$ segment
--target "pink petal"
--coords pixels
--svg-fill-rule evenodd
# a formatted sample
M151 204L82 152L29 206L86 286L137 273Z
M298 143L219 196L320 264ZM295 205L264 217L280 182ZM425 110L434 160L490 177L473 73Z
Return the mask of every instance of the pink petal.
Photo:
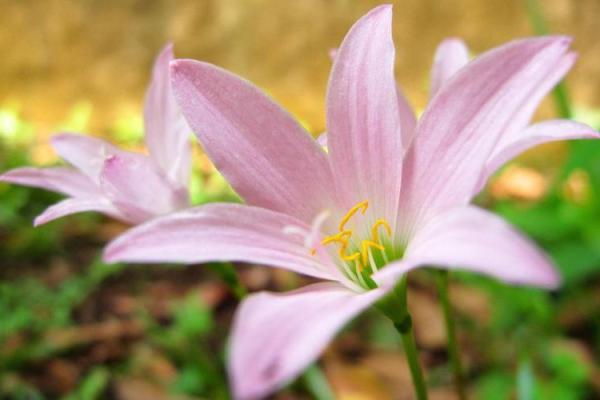
M260 208L233 204L211 204L180 212L156 219L133 229L111 243L106 249L104 257L106 261L199 263L213 261L236 261L263 264L283 268L307 275L325 279L338 279L338 269L333 265L310 255L310 250L304 246L304 237L286 232L286 227L293 226L309 231L310 227L291 216Z
M375 280L389 285L409 270L421 266L432 266L450 269L464 269L492 276L509 283L554 288L560 284L560 278L551 261L535 244L515 230L500 217L475 207L465 206L450 210L432 220L416 233L415 237L410 241L403 260L396 264L391 264L374 275Z
M413 110L402 90L398 86L397 88L398 110L400 117L404 147L408 147L413 135L417 120ZM335 61L338 51L336 47L329 50L329 56L332 62ZM317 138L319 143L323 142L325 147L327 140L325 132Z
M100 180L101 186L106 196L124 213L134 222L141 223L148 219L184 208L188 205L187 192L184 188L176 188L162 173L151 159L144 156L132 153L122 153L118 155L111 156L105 161Z
M400 117L398 95L394 74L395 51L391 33L392 11L391 6L385 5L376 8L360 19L350 30L337 53L330 78L327 97L327 114L328 148L337 188L347 208L363 200L369 200L374 207L370 208L376 216L394 221L396 216L400 191L403 145L409 142L409 132L405 131Z
M229 371L233 388L234 398L247 400L263 398L289 382L318 357L335 335L344 325L387 293L385 289L377 289L362 293L353 292L337 283L321 283L308 286L301 289L283 294L277 294L264 292L250 296L244 300L238 311L233 324L229 361Z
M462 40L455 38L450 38L441 42L436 51L431 74L430 98L434 96L445 82L449 80L459 70L469 62L469 53L467 48Z
M100 195L100 191L88 177L77 171L70 168L61 167L41 168L25 167L11 170L6 172L0 176L0 181L8 182L21 185L46 189L52 191L59 192L70 196L77 197L93 196Z
M251 84L230 73L211 65L189 60L179 60L172 63L172 76L175 95L183 112L194 131L202 143L205 151L234 188L248 203L293 215L309 223L317 214L332 205L331 190L332 178L326 155L307 132L283 110Z
M408 103L406 99L398 87L398 101L401 124L403 128L403 133L406 126L406 132L414 132L414 129L416 125L416 118L413 112L411 107ZM323 147L327 147L328 143L327 136L327 132L324 132L316 138L316 142ZM411 133L408 141L412 140L412 133Z
M554 63L553 68L545 68L545 74L539 78L539 82L533 89L521 106L519 111L501 134L500 139L496 145L502 147L503 143L507 143L518 139L524 130L530 123L535 112L542 100L564 77L572 67L577 59L577 55L572 52L568 52L561 55Z
M444 85L430 103L419 123L413 144L405 159L402 194L401 216L402 232L406 236L427 218L451 207L468 203L471 199L490 155L503 134L526 124L540 87L547 85L547 77L563 59L570 41L563 37L544 37L516 41L491 51L471 62L459 71L456 76Z
M477 192L483 187L489 178L497 169L508 161L525 151L540 144L556 141L575 139L598 139L600 136L594 129L584 124L568 120L551 120L535 124L530 126L523 131L519 137L515 138L507 138L499 143L488 161L480 179L480 183L477 188Z
M325 147L326 148L328 144L327 139L327 133L325 132L321 133L316 139L316 141L321 147Z
M130 222L127 217L122 214L105 198L99 197L93 198L69 198L62 201L49 207L34 220L34 226L38 226L59 218L69 215L82 212L93 211L99 212L120 220L124 222Z
M155 61L151 83L146 95L144 110L145 140L151 157L162 169L168 178L184 187L188 187L191 168L191 158L190 135L191 131L181 113L172 92L170 78L169 64L173 59L173 47L170 43L161 52Z
M99 183L99 176L105 160L109 156L124 152L104 140L94 137L77 134L64 133L53 136L51 140L52 146L62 158L91 178L95 183Z
M397 94L398 110L400 121L402 136L403 145L404 149L409 148L415 133L415 129L417 124L417 119L412 107L409 103L401 88L398 85L396 88Z

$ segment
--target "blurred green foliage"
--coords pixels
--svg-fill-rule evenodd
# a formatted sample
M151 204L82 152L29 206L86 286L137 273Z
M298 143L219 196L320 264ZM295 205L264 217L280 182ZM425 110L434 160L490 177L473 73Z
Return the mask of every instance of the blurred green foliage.
M179 303L173 304L173 323L167 328L154 327L151 336L151 341L168 354L178 368L177 378L169 385L172 392L201 396L207 396L212 399L226 399L228 391L223 366L223 354L215 350L214 342L212 346L209 337L215 327L211 311L203 304L199 293L191 293Z
M491 207L540 243L558 263L565 282L564 288L554 293L532 289L507 286L495 281L470 274L456 274L459 281L482 289L493 299L490 325L478 326L462 320L461 328L486 341L478 344L485 359L472 378L478 398L499 399L514 397L521 399L578 399L590 394L590 366L577 351L559 343L573 335L557 321L557 315L585 297L600 275L600 143L590 141L570 142L570 155L548 194L542 201L533 204L514 201L496 201ZM74 326L73 312L109 278L120 274L123 267L94 261L84 269L76 271L57 285L49 285L34 276L20 275L0 282L0 312L3 317L0 329L0 380L0 397L29 399L46 398L35 386L19 376L30 365L73 350L48 341L48 332ZM229 398L224 365L225 328L216 323L213 310L204 305L196 291L171 304L171 320L166 324L147 315L143 320L147 346L165 355L176 368L175 376L162 384L169 393L220 399ZM18 264L47 266L49 258L65 251L65 232L75 226L83 227L83 232L94 232L102 219L93 215L72 216L34 229L30 221L45 208L60 199L59 195L36 189L0 184L0 239L0 257ZM30 135L31 125L21 121L13 111L0 111L0 171L31 164L28 147L19 139ZM74 389L65 399L101 399L108 391L112 380L135 373L138 368L130 359L113 366L97 365L85 372ZM222 177L195 170L191 191L194 204L217 200L238 201ZM371 333L372 344L397 349L396 333L387 324L373 323ZM573 173L583 172L587 178L587 191L584 199L575 199L563 189ZM583 340L597 344L592 357L599 361L600 318L590 318ZM65 129L84 129L90 107L83 102L64 125ZM139 142L140 125L132 121L118 124L123 141ZM323 377L309 372L307 387L318 387ZM599 313L598 305L589 304L589 313ZM17 339L19 346L9 345Z
M600 362L600 305L593 301L586 301L597 288L600 271L600 143L596 141L574 141L569 143L569 157L545 198L533 204L526 204L516 201L501 201L494 204L493 209L531 237L545 249L556 263L563 278L563 286L554 293L533 289L508 286L483 278L461 273L460 279L483 288L494 299L492 317L488 332L480 332L494 348L490 349L492 364L490 370L479 377L477 386L478 398L504 399L516 394L518 399L555 399L566 400L586 398L591 393L590 362ZM587 317L585 332L576 332L577 338L591 344L591 360L584 360L576 349L557 345L557 341L574 335L559 324L560 314L574 312L582 302L588 307L583 311ZM582 173L587 177L585 198L573 199L565 189L568 179L575 173ZM521 359L521 365L514 365L515 359ZM513 374L502 372L512 370Z
M545 197L534 204L505 199L491 203L491 208L527 234L543 247L557 263L565 285L555 292L507 286L493 280L465 273L456 274L456 279L462 283L482 289L492 300L489 324L481 326L463 316L461 329L481 341L473 344L482 358L469 377L478 399L550 399L567 400L591 397L591 363L600 363L600 304L586 301L597 288L600 275L600 141L574 141L569 144L569 156ZM11 185L0 184L0 258L15 264L1 271L0 292L0 398L41 399L48 397L23 375L31 365L74 351L72 345L64 346L48 339L48 332L75 326L74 312L110 278L119 276L123 269L122 265L107 265L97 260L71 274L57 284L48 284L34 275L15 273L14 266L47 267L52 256L65 252L65 232L77 224L85 232L92 232L99 228L101 219L93 215L72 216L34 229L31 225L34 217L62 197L54 193ZM168 393L215 399L228 399L224 359L226 328L216 320L215 310L204 304L199 293L193 291L181 299L171 302L168 321L160 320L141 310L145 336L144 345L166 357L175 368L175 375L160 383ZM31 164L29 144L33 142L35 126L19 117L17 106L0 108L0 171ZM96 365L85 371L72 392L62 398L67 400L104 398L113 380L139 373L140 366L133 360L123 360L111 365ZM193 205L214 201L240 201L217 172L193 170L190 191ZM136 115L124 115L112 124L111 133L116 140L129 146L138 145L143 139L142 119ZM369 319L371 344L396 351L398 347L396 333L388 323ZM85 131L93 109L89 103L83 102L74 107L58 130ZM565 88L560 88L555 97L560 113L578 115L600 123L597 110L572 109ZM560 323L560 315L585 306L586 320L582 329L575 330ZM585 196L572 197L565 188L570 178L577 173L585 175ZM319 370L313 369L304 377L308 387L324 393L327 386ZM574 339L589 345L590 359L586 359L577 347L569 345ZM233 282L234 276L223 270L225 281Z
M570 156L549 194L541 202L526 205L506 201L497 203L494 207L496 211L538 241L558 263L566 286L570 286L579 283L592 275L597 274L600 267L600 143L596 141L576 141L570 143ZM586 198L578 201L569 198L564 189L565 181L576 171L583 172L588 179Z
M0 259L7 260L0 271L0 380L0 398L21 399L43 399L48 398L28 379L24 378L29 368L57 357L65 356L77 350L78 342L56 340L52 335L77 327L78 321L74 320L74 312L111 277L118 277L124 267L120 264L108 265L97 260L86 266L71 269L66 277L54 284L44 281L51 259L70 251L68 241L76 239L78 235L94 235L103 219L99 216L89 213L72 216L35 228L31 225L33 219L47 207L61 199L61 195L43 190L0 183ZM164 384L166 390L175 394L206 396L212 399L226 399L228 395L223 364L223 354L214 348L222 348L224 343L214 340L214 323L212 311L203 304L197 292L171 305L172 321L167 325L148 316L144 320L143 329L148 333L147 344L164 354L177 368L176 378ZM16 108L0 109L0 171L34 164L29 156L34 127L20 118ZM96 365L81 376L75 389L63 399L105 399L111 380L135 372L136 367L126 360L114 366ZM215 179L208 194L201 172L194 171L193 197L197 203L223 197L223 193L232 193L222 179ZM73 109L67 119L57 130L85 131L92 110L89 103L81 103ZM140 119L129 118L116 121L114 131L121 142L139 143L142 133Z

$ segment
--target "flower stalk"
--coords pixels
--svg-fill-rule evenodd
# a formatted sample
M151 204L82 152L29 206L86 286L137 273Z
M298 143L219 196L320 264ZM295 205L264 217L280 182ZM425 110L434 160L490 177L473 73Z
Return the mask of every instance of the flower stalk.
M400 336L411 374L415 395L418 400L426 400L428 397L427 390L422 370L418 356L418 352L414 335L412 319L407 306L407 276L404 275L394 290L377 304L378 308L387 316L391 319Z
M241 282L237 271L232 263L216 263L214 264L208 264L208 267L218 275L222 282L226 285L237 300L241 301L247 294L247 290Z
M444 316L445 325L447 336L447 340L448 352L455 386L458 398L461 400L467 399L464 383L464 374L459 352L456 334L455 322L448 294L448 270L440 270L436 272L435 279L439 298Z
M309 393L317 400L335 400L335 395L324 373L317 364L313 364L305 370L302 380Z

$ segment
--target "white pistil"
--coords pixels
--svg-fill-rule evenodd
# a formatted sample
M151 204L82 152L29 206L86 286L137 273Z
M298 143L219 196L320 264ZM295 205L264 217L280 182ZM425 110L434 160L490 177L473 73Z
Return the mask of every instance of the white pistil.
M355 282L356 282L357 278L358 280L357 276L352 269L352 268L345 262L340 263L342 264L344 270L350 279Z
M378 271L378 269L375 261L373 257L372 253L370 249L368 249L368 254L369 262L373 272L374 272ZM379 250L381 251L385 253L385 250Z

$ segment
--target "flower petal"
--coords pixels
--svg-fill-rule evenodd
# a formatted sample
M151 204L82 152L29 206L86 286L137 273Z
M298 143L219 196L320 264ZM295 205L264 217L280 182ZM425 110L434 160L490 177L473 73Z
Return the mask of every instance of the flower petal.
M416 124L416 117L411 107L401 91L398 87L398 103L402 129L403 129L403 132L410 132L410 137L406 140L410 143ZM327 138L327 132L323 132L316 138L316 142L322 147L327 148L328 143Z
M302 127L289 115L252 85L236 76L209 64L188 60L178 60L171 63L174 92L183 113L204 147L207 154L235 189L248 203L293 215L308 223L321 211L332 206L331 189L332 177L325 153Z
M309 232L310 227L293 217L265 209L243 205L229 204L210 204L158 218L129 231L111 243L104 252L106 261L199 263L214 261L236 261L270 265L283 268L318 278L338 280L339 270L332 264L311 255L309 250L304 245L304 238L299 235L286 232L286 227L299 227Z
M470 201L489 156L503 133L526 125L530 116L532 97L536 105L538 88L547 85L547 77L564 58L570 40L564 37L543 37L516 41L491 51L479 57L460 70L455 77L444 85L433 99L420 120L412 146L407 154L404 165L401 212L402 235L406 238L424 220L444 210Z
M469 54L468 49L462 40L455 38L449 38L441 42L436 51L431 74L430 98L434 96L445 82L455 75L458 70L459 70L469 62Z
M99 176L106 158L112 155L119 154L123 152L111 144L101 139L94 137L77 134L64 133L62 134L54 135L51 139L52 146L61 157L89 177L97 184L99 181Z
M402 154L409 139L400 119L398 96L394 74L395 51L391 33L392 13L391 5L384 5L376 8L360 19L351 29L337 52L330 78L327 96L327 114L328 148L336 185L346 209L363 200L369 200L373 206L371 210L379 217L395 221L401 182Z
M191 156L190 135L191 131L181 113L173 95L171 87L169 64L173 59L173 47L170 43L161 52L155 62L152 76L152 80L147 92L144 107L144 118L145 140L151 157L162 169L171 180L186 188L189 183L191 168Z
M321 133L316 139L317 144L322 147L327 148L328 143L327 142L327 133L325 132Z
M399 86L396 86L398 110L400 121L402 137L403 147L405 149L409 148L415 133L415 129L417 124L417 119L414 111L408 101L402 90Z
M421 266L432 266L451 269L464 269L492 276L509 283L554 288L560 284L560 278L551 261L536 245L515 230L500 217L472 206L465 206L450 210L436 217L416 233L415 237L410 241L403 260L394 265L391 264L374 275L374 280L390 285L408 270Z
M250 296L243 301L234 320L229 360L229 371L233 388L234 398L243 400L263 398L291 380L317 358L338 331L353 318L386 294L387 290L377 289L362 293L354 292L336 283L321 283L308 286L301 289L283 294L277 294L264 292Z
M162 173L150 158L134 153L123 153L106 158L100 178L100 184L106 196L135 223L140 223L156 216L166 214L186 207L188 203L187 192L185 188L176 188Z
M523 131L529 125L536 110L543 99L565 76L573 66L577 58L576 52L568 52L558 57L552 68L545 68L545 70L539 78L539 82L533 89L527 98L522 104L520 109L501 134L500 139L495 146L500 146L504 143L512 141L518 138ZM570 44L570 38L568 43Z
M568 120L551 120L532 125L525 129L518 138L504 138L496 147L494 152L488 161L480 179L480 183L477 188L476 192L481 190L491 175L501 166L521 153L537 145L554 141L577 139L596 139L600 138L600 134L590 127L584 124Z
M100 191L87 176L71 168L59 167L44 168L24 167L14 169L6 172L0 176L0 181L8 182L20 185L41 188L52 191L58 192L75 197L95 196L100 195Z
M108 199L100 197L96 197L92 198L68 198L57 203L49 207L34 220L34 226L38 226L59 218L69 215L82 212L93 211L99 212L120 220L124 222L130 222L127 217L123 215L112 205Z

